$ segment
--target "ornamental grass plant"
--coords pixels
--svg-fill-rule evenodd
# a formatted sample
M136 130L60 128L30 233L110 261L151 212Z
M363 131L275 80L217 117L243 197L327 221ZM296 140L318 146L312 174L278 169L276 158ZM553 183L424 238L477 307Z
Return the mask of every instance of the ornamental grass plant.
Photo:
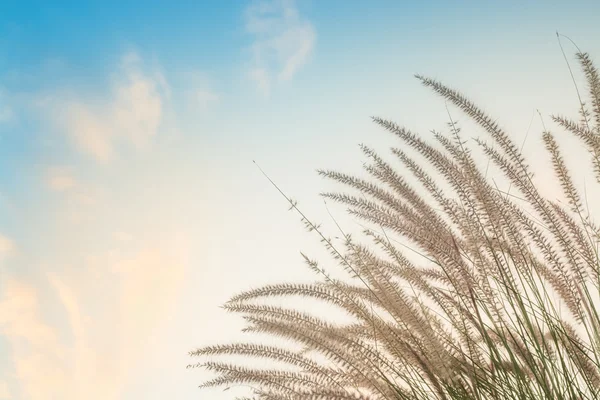
M247 385L250 399L274 400L411 399L549 399L600 399L600 260L599 256L600 228L592 218L599 211L600 199L590 198L579 182L582 171L569 167L556 135L574 135L595 179L586 185L600 184L600 75L588 54L579 51L576 55L587 85L573 105L579 110L579 121L553 114L541 133L541 141L562 193L560 199L543 194L519 143L492 118L459 92L433 79L416 75L422 84L443 98L451 108L447 132L434 132L430 140L387 119L373 118L374 122L397 138L398 144L387 158L362 144L368 180L333 170L319 170L320 176L346 186L347 191L322 193L326 200L346 205L351 216L367 224L361 239L343 233L343 245L336 244L287 197L292 209L299 213L308 229L318 236L332 257L325 268L307 256L303 258L316 275L314 284L281 283L254 289L233 296L224 306L227 311L242 315L247 324L245 331L279 338L277 344L271 341L224 344L200 348L190 353L197 362L189 367L205 367L216 375L201 387ZM311 298L334 306L351 321L342 324L313 314L310 308L275 306L271 300L288 297ZM479 128L465 136L453 114L466 114ZM489 164L501 172L510 189L502 191L486 171ZM396 239L402 236L420 256L412 258ZM334 278L327 269L338 268L347 273L347 278ZM267 367L257 367L253 360L268 360ZM488 165L479 163L476 154L484 155ZM231 361L247 357L251 364Z

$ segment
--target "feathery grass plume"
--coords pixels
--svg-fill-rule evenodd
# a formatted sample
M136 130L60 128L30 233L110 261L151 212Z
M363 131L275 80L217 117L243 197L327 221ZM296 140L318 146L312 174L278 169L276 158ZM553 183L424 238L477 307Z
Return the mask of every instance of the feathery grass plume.
M351 215L372 225L363 230L371 245L360 243L342 231L345 242L338 247L273 183L310 231L315 232L338 265L348 273L348 280L333 278L313 260L302 254L307 264L320 278L312 284L280 283L236 294L225 306L226 311L241 314L248 324L244 331L284 338L290 346L243 343L209 346L190 352L192 356L210 359L195 364L218 374L202 387L249 385L254 399L376 400L381 399L600 399L600 318L597 311L600 289L600 230L593 220L589 203L573 179L581 172L570 170L554 134L545 128L541 137L566 204L543 195L519 146L490 116L459 92L435 80L417 75L422 83L472 119L488 136L465 142L457 121L449 114L449 135L433 132L435 144L390 121L375 117L374 122L397 137L402 145L392 149L393 158L405 168L396 169L370 147L360 145L369 162L364 167L370 178L363 179L333 170L319 170L320 176L347 186L350 192L321 194L326 200L344 204ZM595 178L600 182L600 77L588 54L576 53L587 83L591 106L589 110L580 99L581 122L554 115L553 121L579 139L590 155ZM268 304L269 300L290 297L311 298L331 305L346 313L352 322L338 323L294 308ZM475 151L481 151L516 193L503 193L476 160ZM226 361L229 356L268 360L273 364L267 370ZM403 237L420 256L413 259L403 252L392 235Z

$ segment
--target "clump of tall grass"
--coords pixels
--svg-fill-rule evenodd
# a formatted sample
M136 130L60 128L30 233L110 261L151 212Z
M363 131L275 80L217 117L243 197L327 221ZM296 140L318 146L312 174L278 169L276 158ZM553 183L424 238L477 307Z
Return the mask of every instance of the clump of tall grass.
M371 179L363 179L336 171L320 170L322 176L347 186L355 193L324 193L326 199L347 205L350 214L377 227L363 231L372 245L360 244L347 234L343 246L336 246L310 221L302 215L306 226L317 233L335 260L349 273L349 279L334 279L314 261L305 256L306 262L321 278L312 284L282 283L236 294L224 307L229 311L242 314L248 325L244 330L283 338L295 346L243 343L209 346L190 352L208 359L197 364L218 374L202 387L249 385L255 399L600 399L600 317L596 308L600 292L600 230L590 215L598 200L590 203L573 178L582 172L569 169L553 132L545 128L541 137L566 202L543 195L519 146L491 117L460 93L431 78L416 76L420 81L472 119L485 132L487 137L465 142L457 123L451 119L448 134L434 133L435 144L390 121L373 117L374 122L397 137L403 146L390 149L402 168L395 168L371 148L360 146L370 162L364 166ZM587 54L580 52L576 55L586 77L589 106L580 100L578 121L552 115L558 127L576 137L589 153L596 184L600 182L600 75ZM335 323L293 307L270 305L261 300L294 296L311 298L337 306L352 316L351 323ZM511 187L511 197L500 191L477 161L472 150L478 149L502 174ZM276 367L265 369L227 361L229 356L271 360ZM422 259L411 260L390 237L399 234L421 253Z

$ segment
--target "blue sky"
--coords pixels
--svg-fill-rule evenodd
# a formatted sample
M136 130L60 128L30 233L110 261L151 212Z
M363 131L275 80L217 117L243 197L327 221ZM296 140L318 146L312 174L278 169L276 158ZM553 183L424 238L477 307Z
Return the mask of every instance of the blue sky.
M370 115L386 116L421 133L446 127L445 104L415 82L414 73L430 75L462 90L500 120L515 136L525 133L536 107L545 115L559 111L571 116L576 110L575 92L554 33L566 34L597 59L600 55L600 3L594 1L423 2L314 0L220 1L37 2L4 0L0 6L0 370L0 400L95 399L230 398L231 392L200 392L197 386L205 376L199 371L186 371L187 352L194 347L239 337L240 322L223 313L218 306L237 291L273 281L309 278L297 251L319 249L251 162L255 159L310 214L323 221L328 217L317 194L328 187L313 173L316 168L360 169L362 159L356 145L362 141L382 150L394 141L370 123ZM572 63L573 46L563 42ZM536 120L531 130L541 132L541 123Z

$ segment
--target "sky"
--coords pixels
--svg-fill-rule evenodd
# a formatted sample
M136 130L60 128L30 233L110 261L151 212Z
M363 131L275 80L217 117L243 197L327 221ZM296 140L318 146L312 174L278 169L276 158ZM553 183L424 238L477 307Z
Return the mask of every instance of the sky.
M542 122L533 116L537 108L545 117L556 112L574 116L578 99L554 32L559 31L600 62L600 1L517 1L493 2L291 0L121 1L1 1L0 6L0 400L149 399L231 399L231 392L198 390L205 374L184 368L195 361L186 354L195 347L238 339L241 321L218 307L235 293L268 282L312 279L298 252L319 249L318 240L306 232L295 214L254 164L254 160L309 215L333 228L319 193L331 187L314 173L317 167L356 171L363 165L358 143L365 143L384 151L394 140L370 121L371 116L387 117L424 135L446 126L447 114L443 103L413 78L415 72L436 78L464 92L500 121L515 138L522 138L530 125L533 134L526 147L537 160ZM575 68L573 45L563 39L566 54ZM332 209L336 218L343 218L344 209Z

